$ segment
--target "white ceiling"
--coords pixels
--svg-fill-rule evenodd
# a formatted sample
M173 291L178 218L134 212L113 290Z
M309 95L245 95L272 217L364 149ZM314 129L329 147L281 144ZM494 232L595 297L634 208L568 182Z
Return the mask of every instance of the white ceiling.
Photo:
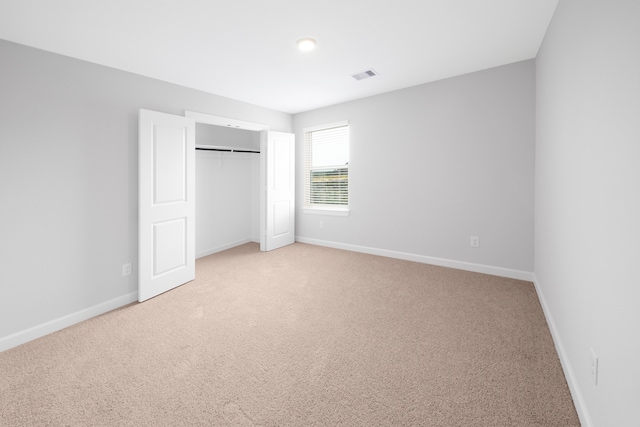
M295 113L536 57L558 0L171 0L0 0L0 38L30 46L290 113ZM318 43L315 51L303 53L297 50L295 42L302 37L314 37ZM374 68L380 76L356 82L350 75Z

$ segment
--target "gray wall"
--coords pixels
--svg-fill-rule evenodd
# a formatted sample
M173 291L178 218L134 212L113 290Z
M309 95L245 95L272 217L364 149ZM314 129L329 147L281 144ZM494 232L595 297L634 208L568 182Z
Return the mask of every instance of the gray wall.
M561 0L536 61L537 91L535 245L535 273L540 296L546 307L550 325L554 330L568 379L585 426L639 426L640 413L640 217L640 2L633 0L589 1ZM599 356L599 384L595 386L590 373L590 348Z
M295 115L294 123L297 145L297 199L303 201L303 128L345 120L350 122L350 214L347 218L303 213L299 202L296 214L296 234L300 240L330 245L384 250L383 254L394 256L393 252L451 260L529 272L533 272L533 236L535 71L533 59L513 64ZM480 248L470 248L470 235L480 236ZM323 229L319 229L319 221L323 221Z
M137 288L137 124L138 109L142 108L180 115L189 110L271 125L272 130L290 132L292 123L290 115L54 54L0 40L0 194L2 201L0 212L0 339L133 293ZM121 265L128 261L133 261L133 276L121 277Z

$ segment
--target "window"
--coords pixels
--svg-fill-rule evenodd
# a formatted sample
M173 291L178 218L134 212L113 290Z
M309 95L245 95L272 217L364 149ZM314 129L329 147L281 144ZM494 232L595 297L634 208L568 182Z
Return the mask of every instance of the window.
M304 129L305 145L305 212L319 211L323 213L333 212L348 212L349 196L349 127L347 121Z

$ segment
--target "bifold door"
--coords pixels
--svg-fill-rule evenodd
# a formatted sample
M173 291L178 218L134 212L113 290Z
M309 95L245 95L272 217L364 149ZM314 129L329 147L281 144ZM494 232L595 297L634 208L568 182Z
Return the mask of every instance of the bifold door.
M195 279L195 119L141 109L139 115L139 289L138 300L141 302ZM261 182L260 211L260 250L269 251L295 242L295 140L293 134L269 131L263 131L261 135L260 178Z
M138 300L143 301L195 279L195 124L194 119L146 110L140 110L139 117L139 289Z
M260 216L261 220L261 227L260 250L269 251L294 243L295 239L295 138L294 134L270 131L263 131L261 135L261 208Z

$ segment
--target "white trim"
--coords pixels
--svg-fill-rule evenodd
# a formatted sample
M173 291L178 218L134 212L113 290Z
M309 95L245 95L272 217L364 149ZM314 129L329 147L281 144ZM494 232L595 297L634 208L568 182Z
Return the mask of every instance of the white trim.
M370 254L405 260L462 270L527 281L533 281L533 273L525 271L485 265L421 255L355 245L327 241L301 237L296 237L296 241L316 245L329 247Z
M347 126L350 122L347 120L343 120L345 121L342 121L326 124L314 126L307 127L303 128L303 133L306 133L321 130L329 129L343 126Z
M124 306L137 301L138 297L138 291L130 293L99 304L79 311L44 323L5 337L0 338L0 352L4 351L44 336L81 322Z
M578 382L561 338L548 305L545 298L535 273L533 275L533 281L535 289L552 336L571 395L582 426L587 427L592 427L593 425L589 412Z
M196 253L196 259L201 258L206 256L239 246L243 244L251 242L255 242L255 240L251 238L241 239L230 243L218 246Z
M271 129L269 125L243 121L219 116L217 116L185 110L185 117L193 118L196 123L201 123L233 128L254 131L262 131Z
M303 213L308 214L314 214L334 216L348 216L350 212L348 208L332 208L310 207L303 208Z
M346 169L348 176L350 167L349 155L347 155L347 164L324 164L321 166L313 166L312 153L314 144L312 140L314 132L340 128L346 128L345 132L340 131L340 137L332 136L330 140L334 143L339 142L344 142L342 137L346 136L347 148L350 151L349 125L349 120L342 120L344 121L335 122L328 124L312 126L303 128L304 142L304 174L303 172L304 190L303 213L334 215L335 216L349 216L349 208L348 204L351 185L351 180L347 177L347 205L320 204L311 202L312 191L311 178L311 172L315 170L323 171L326 169ZM332 159L332 162L339 161L338 159Z

